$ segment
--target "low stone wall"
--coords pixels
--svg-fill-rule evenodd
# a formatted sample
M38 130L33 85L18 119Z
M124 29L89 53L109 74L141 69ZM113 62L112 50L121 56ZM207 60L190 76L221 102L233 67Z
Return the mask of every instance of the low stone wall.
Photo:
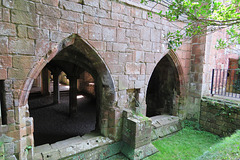
M201 127L205 130L218 135L221 136L228 136L232 134L235 130L240 129L240 101L227 100L222 98L204 97L203 97L201 101L200 122Z

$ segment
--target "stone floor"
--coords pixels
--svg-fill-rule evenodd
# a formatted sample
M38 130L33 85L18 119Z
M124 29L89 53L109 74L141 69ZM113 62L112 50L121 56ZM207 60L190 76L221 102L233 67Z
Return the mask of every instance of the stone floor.
M73 117L69 117L69 109L68 92L64 91L60 93L61 97L61 102L58 104L52 104L53 100L52 95L46 96L41 96L37 93L30 94L29 101L29 105L30 115L34 120L34 142L35 146L36 146L48 143L51 144L56 142L62 140L76 136L81 136L85 134L90 132L95 129L96 117L96 104L94 99L83 95L78 95L78 113Z

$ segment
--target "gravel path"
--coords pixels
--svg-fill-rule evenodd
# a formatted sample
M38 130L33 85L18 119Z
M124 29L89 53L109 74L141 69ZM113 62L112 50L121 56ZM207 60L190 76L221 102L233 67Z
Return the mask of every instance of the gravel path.
M29 98L30 116L34 118L34 142L36 146L48 143L51 144L56 142L62 140L76 136L80 135L81 136L85 134L90 132L95 129L96 117L96 105L94 99L86 96L78 99L78 114L74 117L69 117L68 113L69 107L68 92L61 92L61 104L52 104L53 100L52 101L52 96L45 96L45 97L34 94L31 94Z

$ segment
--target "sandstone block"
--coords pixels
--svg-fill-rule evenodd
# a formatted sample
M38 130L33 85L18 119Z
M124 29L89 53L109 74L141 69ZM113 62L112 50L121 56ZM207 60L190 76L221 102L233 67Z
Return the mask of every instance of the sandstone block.
M97 23L98 23L98 17L91 16L87 15L83 15L83 21L89 23L94 23L92 24Z
M132 63L128 62L130 63L126 63L126 74L140 74L140 64L136 63Z
M49 39L49 30L45 29L33 28L28 28L27 33L28 31L28 38L33 39Z
M108 19L100 18L99 20L99 24L109 26L113 26L114 27L118 26L118 22L115 20Z
M3 5L8 8L19 10L29 12L35 12L35 7L34 3L30 2L26 0L3 0Z
M23 25L18 25L17 29L18 33L18 37L23 38L27 38L27 27Z
M106 49L106 43L105 42L97 41L89 41L90 44L99 51L105 51Z
M117 29L117 42L122 42L129 43L130 41L131 40L127 37L126 36L126 29Z
M131 28L131 27L130 23L123 22L119 22L119 27L122 28Z
M40 21L40 27L43 29L57 30L58 29L58 25L56 24L58 24L58 20L56 18L47 16L41 16Z
M98 9L99 5L99 1L85 0L84 0L84 4L87 5L94 7L97 7Z
M155 27L153 22L149 21L145 21L144 26L148 27L153 28Z
M35 50L34 45L34 41L32 40L20 38L9 37L9 52L12 53L30 54L32 54L33 55Z
M116 41L116 29L111 27L103 27L103 40L106 41Z
M135 51L134 54L134 61L137 62L144 62L144 52L142 51Z
M103 18L110 18L110 12L106 11L107 10L97 9L97 16Z
M143 49L144 51L148 51L151 52L152 48L152 42L147 41L143 41Z
M3 54L8 52L8 37L0 37L0 53L2 53Z
M137 80L136 82L135 80L135 86L133 87L137 88L141 88L144 87L144 81Z
M139 74L144 75L145 75L146 71L146 66L144 62L143 64L142 62L140 71L141 73Z
M29 68L27 69L31 69L34 63L33 64L34 60L34 57L32 56L13 56L13 68L24 69Z
M88 38L88 25L84 24L78 24L78 34L84 38Z
M150 41L150 34L151 36L150 31L151 31L150 28L146 27L142 27L141 30L141 39L143 40Z
M98 25L89 25L89 39L94 40L102 40L102 26Z
M155 64L153 63L145 63L147 64L146 67L146 73L147 75L151 75L155 67Z
M106 10L111 10L112 2L107 0L100 0L100 8Z
M124 20L122 21L129 23L133 23L134 22L134 18L129 16L124 16Z
M45 4L52 5L57 7L59 2L59 0L43 0L44 5Z
M151 29L151 41L156 42L160 42L161 36L161 31L156 29Z
M95 8L88 6L84 5L83 8L84 15L85 14L93 16L96 16L96 12L97 12L96 8Z
M38 3L36 4L37 10L37 12L38 14L52 17L59 18L61 17L61 14L60 9L59 9L55 7L42 4Z
M21 71L23 70L13 68L9 68L8 71L8 76L9 78L20 79L25 79L27 77L28 71L28 70Z
M128 29L126 31L126 36L134 38L140 38L140 31L136 30Z
M13 155L14 153L14 143L12 142L10 143L6 143L4 144L5 154L7 156Z
M113 43L113 51L121 52L125 52L128 46L127 44L123 43Z
M76 33L77 33L77 23L64 20L59 20L59 31L65 32Z
M12 66L12 57L10 56L0 56L0 68L7 68Z
M112 10L113 12L120 13L130 16L130 7L123 5L125 4L121 4L118 2L112 2Z
M14 6L14 1L7 0L3 0L2 3L2 5L8 8L13 8Z
M124 76L119 76L119 90L124 90L128 88L128 76L126 75L122 75Z
M125 16L123 14L115 13L111 13L111 19L118 20L119 21L123 21Z
M29 12L14 10L12 10L11 15L11 19L13 23L22 24L24 24L32 26L38 26L39 16L35 14L32 14Z
M8 23L4 22L0 22L0 35L15 36L16 34L16 26L13 24Z
M10 10L6 8L2 8L2 17L3 21L8 22L10 22Z
M62 14L61 18L69 21L82 22L83 22L83 14L82 13L72 12L74 11L69 11L61 10L61 16Z
M0 80L8 79L7 78L7 70L5 69L0 69Z
M144 12L140 9L136 8L131 8L131 16L138 18L142 19L140 18L142 18L142 12Z
M51 40L54 42L59 42L63 40L63 39L68 37L70 34L68 33L64 33L56 31L52 31L51 34Z
M35 53L37 56L41 56L45 55L50 51L51 47L51 45L49 41L48 40L38 39L40 40L36 40L36 49Z
M145 55L145 62L152 63L154 63L155 58L155 54L151 52L146 52Z
M132 53L120 53L119 56L119 64L125 64L127 62L131 62L133 59Z
M82 12L82 5L78 3L69 1L60 1L60 5L63 9L77 12Z
M108 65L112 74L123 74L124 73L124 69L123 65L119 65L113 64L114 65L110 64Z

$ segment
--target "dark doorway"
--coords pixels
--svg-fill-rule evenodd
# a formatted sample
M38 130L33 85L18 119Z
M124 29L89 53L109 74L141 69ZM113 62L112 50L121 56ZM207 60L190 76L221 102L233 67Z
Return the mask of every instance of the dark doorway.
M98 130L97 124L98 116L98 107L96 102L97 100L95 91L96 89L94 76L92 74L85 70L84 65L79 65L73 62L67 60L71 58L62 58L61 53L49 62L35 81L29 96L29 105L30 115L34 120L34 144L37 146L48 143L50 144L76 136L82 136L93 131ZM57 89L59 92L54 91L56 84L54 81L57 81ZM89 67L86 67L89 71L96 72ZM59 93L59 96L56 96L55 93Z
M178 106L178 98L180 94L180 86L177 69L176 68L172 60L169 55L165 55L157 65L154 70L152 74L148 85L147 92L146 100L147 106L147 116L149 117L166 114L169 115L176 115L177 110Z

